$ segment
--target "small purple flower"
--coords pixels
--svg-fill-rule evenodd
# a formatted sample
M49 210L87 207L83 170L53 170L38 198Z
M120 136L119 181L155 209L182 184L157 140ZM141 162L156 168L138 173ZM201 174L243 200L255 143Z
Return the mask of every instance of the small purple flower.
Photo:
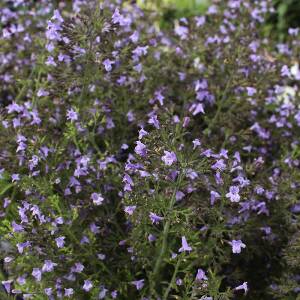
M211 191L210 194L210 204L213 205L214 205L214 204L216 200L217 199L221 197L219 193L214 191Z
M170 166L174 163L177 162L177 158L175 153L174 152L164 151L164 153L165 155L161 158L164 163L166 164L164 165Z
M32 275L34 277L35 277L36 281L39 281L37 282L41 281L42 272L41 271L39 268L33 268Z
M12 225L12 227L13 232L20 232L24 231L24 227L23 226L18 224L14 221L13 220L11 227Z
M84 282L83 289L87 292L91 290L93 286L92 282L89 280L84 280Z
M73 295L74 291L72 288L65 288L64 291L65 291L64 296L67 297L71 297Z
M224 159L219 159L221 160L217 160L215 164L213 164L211 168L214 170L218 170L222 171L226 169L226 164L224 163Z
M194 149L199 146L201 146L201 143L199 139L195 139L194 141L193 139L193 149Z
M239 188L238 186L231 186L228 193L226 194L226 198L229 198L231 202L238 202L240 201Z
M53 271L54 267L58 265L57 264L52 262L51 260L45 260L44 264L42 268L42 271L45 272L49 272Z
M255 93L256 95L256 91L257 92L255 88L251 87L246 87L247 93L249 97L250 95L250 97L254 95Z
M174 30L176 35L178 35L181 39L185 39L187 38L189 31L188 33L188 28L184 26L176 25Z
M23 243L17 243L16 245L18 249L18 251L21 255L23 253L24 249L30 246L30 242L28 241L27 241Z
M149 234L148 236L148 240L149 242L153 242L157 239L156 238L153 234Z
M40 97L44 97L45 95L45 97L49 95L49 92L42 88L40 88L37 93L37 96Z
M236 287L235 290L244 290L245 294L247 293L248 289L248 287L247 282L244 282L243 284Z
M152 125L157 129L161 128L160 127L159 122L157 116L158 115L154 115L150 117L148 121L148 123Z
M81 273L84 269L84 265L80 264L82 263L76 262L72 268L71 267L71 272L77 273Z
M73 122L73 121L77 121L78 119L78 115L76 111L71 108L72 109L67 110L67 120L69 120Z
M183 126L184 128L188 127L188 126L190 122L190 118L188 117L184 117L183 122Z
M241 253L241 249L244 248L246 248L246 245L240 240L232 240L230 243L230 244L232 247L232 253L236 253L237 254Z
M45 288L44 291L47 296L51 296L52 294L52 288Z
M204 114L205 113L204 108L202 103L194 103L189 109L190 112L192 112L193 116L198 115L196 114L202 113Z
M118 295L118 292L115 290L111 292L111 297L114 299L116 299Z
M134 206L125 206L125 210L124 208L125 213L129 214L127 215L132 215L134 212L136 208L135 204Z
M176 278L176 285L181 286L183 283L182 279L178 278L177 280Z
M182 246L179 250L179 252L187 251L191 251L192 249L188 244L185 236L182 236Z
M58 248L62 248L64 246L65 240L64 242L65 238L66 237L62 236L57 238L56 237L55 241L57 245Z
M204 25L206 21L206 17L204 16L197 17L199 16L195 17L196 22L196 26L199 27L203 26Z
M104 199L100 193L92 193L91 196L91 198L94 204L97 205L101 205L103 203Z
M21 180L20 179L20 175L18 174L13 174L11 175L12 181L13 182Z
M151 220L152 224L157 224L165 218L159 216L154 213L150 212L149 216Z
M140 280L130 282L134 285L135 285L135 286L137 290L141 290L143 288L144 284L144 279Z
M59 11L59 10L56 9L56 11L55 9L53 15L51 19L59 21L57 22L59 23L63 23L64 21Z
M102 64L103 64L106 71L109 72L112 70L112 65L116 63L115 62L109 59L105 59Z
M178 201L182 200L185 196L185 195L182 191L178 190L180 191L177 191L175 197L176 197L176 201Z
M47 61L46 59L45 63L47 66L53 65L51 66L57 66L57 65L53 57L52 56L48 56Z
M148 135L148 132L143 129L145 128L141 128L139 131L139 137L137 138L141 139L145 136Z
M17 283L22 286L23 285L26 283L26 277L24 276L19 276L17 279Z
M137 144L135 148L135 152L142 157L144 157L148 154L147 153L146 145L145 145L139 141L137 141L136 144Z
M197 272L196 279L197 281L208 280L207 276L206 276L204 271L202 269L198 269Z
M8 281L3 281L1 282L3 285L7 293L9 294L10 292L12 280L6 280Z
M135 47L137 48L133 50L132 53L139 57L142 56L146 55L148 50L149 46L137 46L139 47Z

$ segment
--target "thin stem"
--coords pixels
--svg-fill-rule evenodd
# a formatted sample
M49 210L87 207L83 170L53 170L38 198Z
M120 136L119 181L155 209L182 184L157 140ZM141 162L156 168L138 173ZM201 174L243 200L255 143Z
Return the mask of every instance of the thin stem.
M169 217L168 219L164 225L163 234L163 239L160 251L154 267L151 284L152 286L151 290L154 291L156 280L161 269L162 263L163 258L167 249L168 236L169 234L171 222ZM182 175L180 174L171 198L168 208L168 212L169 214L172 210L176 200L176 193L178 190L178 186L179 188L182 179Z
M167 300L172 287L174 284L178 271L182 258L181 256L180 256L176 264L172 277L167 289L166 290L163 297L163 300Z

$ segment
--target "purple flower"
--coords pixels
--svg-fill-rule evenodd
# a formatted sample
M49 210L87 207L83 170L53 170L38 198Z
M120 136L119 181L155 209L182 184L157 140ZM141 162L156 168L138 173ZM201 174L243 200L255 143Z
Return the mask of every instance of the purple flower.
M170 166L174 163L177 162L177 158L175 153L174 152L164 151L164 153L165 155L161 158L164 163L166 164L164 165Z
M49 92L48 92L42 88L40 88L37 93L38 98L39 97L48 96L49 94Z
M138 31L134 31L132 35L129 37L130 39L133 43L137 43L139 39L139 32Z
M101 205L103 203L104 199L100 193L92 193L91 196L91 198L94 204L97 205Z
M160 127L159 122L156 115L154 115L150 117L148 121L148 123L152 125L157 129L161 128Z
M151 220L152 224L157 224L165 218L159 216L154 213L150 212L149 216Z
M182 191L177 191L175 197L176 197L176 201L179 201L183 199L185 195Z
M139 46L137 48L132 51L132 53L139 57L147 54L147 49L148 51L149 46L143 46L145 47Z
M182 246L179 250L179 252L187 251L191 251L192 249L188 244L185 236L182 236Z
M99 294L98 298L101 299L107 298L106 297L106 295L108 291L106 288L102 287L102 289Z
M206 276L204 271L202 269L198 269L197 273L196 278L197 281L208 280L207 276Z
M248 287L247 282L244 282L243 284L236 287L235 290L244 290L245 294L247 293L248 289Z
M180 285L184 284L183 283L182 279L178 278L177 280L176 278L176 285L180 286Z
M39 268L33 268L32 275L34 278L35 276L36 281L41 281L42 272L41 271Z
M51 56L49 56L46 61L45 64L48 66L52 65L53 66L57 66L57 65L53 57Z
M59 11L57 9L53 11L55 12L54 13L51 19L53 20L57 20L59 24L60 23L63 23L64 21Z
M153 234L149 234L148 237L148 241L151 242L155 241L156 239L156 238Z
M198 115L196 114L202 113L204 114L205 113L204 108L202 103L195 103L190 107L189 111L192 112L193 116Z
M134 206L125 206L125 210L124 208L125 213L129 214L127 215L132 215L136 208L135 204Z
M139 131L139 137L137 138L141 139L145 136L149 134L147 133L149 132L145 131L142 127Z
M12 228L13 232L20 232L24 231L24 227L23 226L18 224L14 221L12 223Z
M26 283L26 279L25 276L19 276L17 279L18 284L20 285L24 285Z
M256 95L256 91L257 92L255 88L251 87L246 87L248 96L250 96L250 97L254 95L255 93Z
M83 289L87 292L91 290L93 286L92 282L89 280L84 280L84 282Z
M197 17L199 16L195 17L196 22L196 26L199 27L203 26L204 25L206 21L206 17L204 16Z
M224 163L224 159L219 159L221 160L217 160L215 164L213 164L211 168L214 170L218 170L222 171L226 169L226 164Z
M201 146L201 143L199 139L194 139L196 140L193 140L192 144L193 142L193 149L194 149L199 146Z
M7 293L9 294L10 292L12 280L9 280L5 281L1 281L1 282L3 285Z
M44 291L47 296L51 296L52 294L52 288L45 288Z
M78 119L78 115L76 111L71 108L72 109L67 110L67 120L69 120L73 122L73 121L77 121Z
M65 240L64 242L65 237L63 236L56 238L55 240L58 248L62 248L64 246Z
M64 295L65 297L69 297L73 295L74 291L72 288L65 288L64 291L65 291Z
M145 157L147 154L147 150L145 145L139 141L137 141L136 144L137 144L135 148L135 152L142 157Z
M132 21L131 20L129 17L124 17L124 16L120 14L119 8L116 8L112 16L112 20L114 24L119 24L121 27L128 26L130 25Z
M31 242L27 241L23 243L17 243L16 245L18 249L18 251L21 255L23 253L24 249L25 248L30 246L30 243Z
M230 243L230 244L232 247L232 253L237 253L237 254L241 253L241 249L244 248L246 248L246 245L240 240L232 240Z
M18 174L13 174L11 175L12 181L13 182L21 180L20 179L20 175Z
M132 284L135 285L135 286L137 290L141 290L143 288L144 284L144 279L136 281L132 281Z
M174 30L176 35L177 35L182 39L186 39L188 34L188 28L184 26L176 25Z
M214 205L214 204L216 200L217 199L221 197L219 193L214 191L211 191L210 194L210 204L213 205Z
M51 260L45 260L44 264L42 268L42 271L45 272L49 272L53 271L54 267L58 265L57 264L52 262Z
M112 70L112 65L116 63L115 62L109 59L105 59L102 64L103 64L106 71L109 72Z
M72 268L71 267L71 272L77 273L81 273L84 269L84 265L80 264L82 263L76 262Z
M228 193L227 192L226 197L230 199L231 202L238 202L240 201L239 188L238 186L231 186Z
M118 295L118 292L115 290L111 292L111 295L113 299L116 299Z

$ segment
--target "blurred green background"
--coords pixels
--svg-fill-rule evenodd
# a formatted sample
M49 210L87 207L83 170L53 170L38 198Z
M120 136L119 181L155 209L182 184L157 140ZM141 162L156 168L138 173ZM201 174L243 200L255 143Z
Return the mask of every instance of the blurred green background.
M195 15L203 14L212 2L212 0L138 0L138 3L142 6L151 9L158 9L162 14L162 21L163 25L168 26L169 22L175 19L183 17L187 17ZM276 10L276 14L270 17L267 27L269 34L276 35L279 40L283 41L287 35L288 28L290 27L294 28L300 26L300 0L273 0Z

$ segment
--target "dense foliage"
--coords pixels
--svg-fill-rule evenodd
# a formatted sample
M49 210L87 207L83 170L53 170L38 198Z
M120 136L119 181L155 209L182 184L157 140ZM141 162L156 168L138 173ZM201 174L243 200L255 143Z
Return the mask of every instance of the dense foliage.
M0 192L2 201L0 219L3 299L192 299L297 299L300 277L299 196L300 162L299 129L300 123L299 90L300 71L297 60L300 50L299 29L291 28L284 44L265 36L265 22L275 11L270 1L230 0L217 2L208 8L206 15L176 19L172 25L161 28L160 16L154 11L145 9L130 1L22 1L4 1L0 3L2 35L0 41L1 112L0 135Z

